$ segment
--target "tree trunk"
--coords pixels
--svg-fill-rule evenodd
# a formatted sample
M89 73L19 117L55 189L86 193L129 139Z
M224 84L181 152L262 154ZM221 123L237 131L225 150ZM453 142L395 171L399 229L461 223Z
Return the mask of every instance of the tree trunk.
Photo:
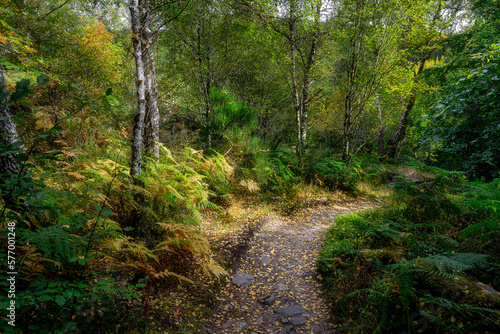
M151 21L148 15L144 20L144 24L143 35L141 39L146 45L145 46L143 54L143 60L145 69L146 89L145 104L146 102L145 113L144 146L148 156L153 157L157 162L159 159L159 128L160 118L158 106L158 95L153 46L154 42L151 35Z
M296 146L296 153L299 158L301 158L303 154L303 148L304 146L302 132L303 126L302 121L302 110L301 101L297 79L296 49L295 38L296 30L296 26L295 9L293 1L290 8L289 27L289 34L290 58L291 66L290 70L292 89L296 126L297 143Z
M0 186L5 186L6 182L9 178L14 178L18 181L9 185L8 191L0 191L0 196L4 202L4 208L1 214L5 213L5 208L14 207L16 203L24 203L24 208L29 211L33 208L24 199L14 198L12 194L15 187L27 187L19 182L22 176L26 174L27 170L26 165L19 163L16 158L19 153L24 153L24 145L19 145L16 150L8 147L14 144L21 142L9 107L5 105L9 100L5 98L0 101L0 152L6 150L13 151L13 153L0 155ZM7 93L6 87L7 81L4 75L2 66L0 64L0 93ZM34 197L34 189L32 185L27 186L30 191L27 197Z
M395 133L393 137L387 141L387 157L392 158L396 158L397 149L401 142L405 139L409 116L415 104L416 100L416 93L415 89L412 89L406 106L403 110ZM424 68L427 58L423 58L420 62L419 67L414 77L414 81L418 82L420 74L421 74Z
M144 43L140 39L142 35L141 32L143 28L141 24L141 15L149 10L149 0L130 0L129 7L131 14L133 51L136 67L136 80L137 102L137 111L134 122L132 149L132 154L131 175L134 177L142 174L142 153L141 153L143 138L143 131L146 108L146 88L145 67L143 58L144 50Z
M378 153L379 157L383 157L385 153L385 139L384 141L385 133L385 125L384 114L380 104L379 97L377 93L375 95L375 102L377 110L377 116L380 124L378 138Z
M5 99L0 101L0 143L2 150L16 142L20 141L9 107L4 105L7 103L7 99ZM6 155L0 155L0 175L9 174L18 174L21 169L16 159L16 153L11 153ZM2 66L0 64L0 92L6 92L5 86L7 85L7 81L4 75ZM1 178L1 181L5 180L5 176Z

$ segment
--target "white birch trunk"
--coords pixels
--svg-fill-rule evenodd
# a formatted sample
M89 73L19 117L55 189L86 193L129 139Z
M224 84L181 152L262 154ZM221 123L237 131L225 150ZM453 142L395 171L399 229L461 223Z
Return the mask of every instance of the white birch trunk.
M142 174L142 153L141 153L143 138L142 134L144 125L146 106L146 99L145 68L143 60L143 45L140 39L141 35L141 24L140 20L141 12L145 10L142 8L143 2L140 0L130 0L129 7L131 14L133 51L136 67L136 80L137 102L137 111L134 122L132 149L132 153L131 176L137 176Z

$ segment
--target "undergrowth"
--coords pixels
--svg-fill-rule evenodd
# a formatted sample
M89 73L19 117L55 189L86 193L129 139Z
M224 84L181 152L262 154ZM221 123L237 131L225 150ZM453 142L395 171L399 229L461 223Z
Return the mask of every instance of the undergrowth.
M500 323L500 294L488 291L500 290L499 223L500 179L490 183L466 182L461 174L429 167L413 162L418 175L413 180L402 178L392 184L394 194L386 206L359 214L351 214L337 218L327 235L318 260L319 267L325 277L328 293L333 302L333 310L342 329L352 333L403 333L423 332L436 333L495 333Z

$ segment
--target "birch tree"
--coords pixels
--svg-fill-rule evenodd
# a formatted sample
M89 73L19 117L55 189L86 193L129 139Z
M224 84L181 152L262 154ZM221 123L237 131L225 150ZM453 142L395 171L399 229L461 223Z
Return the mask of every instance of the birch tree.
M20 141L14 121L13 121L9 106L7 104L8 93L6 89L7 81L4 75L2 66L0 64L0 144L2 148L6 148ZM20 172L21 168L17 162L15 153L9 153L0 155L0 175L13 174L17 174ZM4 180L3 176L0 180Z
M130 0L129 5L131 17L131 23L133 50L136 68L137 111L134 120L132 151L132 158L131 175L141 175L142 159L142 155L141 150L144 142L145 149L154 159L159 159L159 150L158 146L159 136L159 122L158 97L153 47L152 19L150 14L152 14L150 0Z
M344 84L343 95L343 121L342 160L348 164L352 155L360 147L355 147L356 133L361 118L366 111L368 105L373 99L381 83L395 65L396 61L395 54L395 35L392 26L395 22L391 1L381 0L347 0L342 3L336 23L338 27L335 37L340 49L345 55L339 67L343 76L340 82ZM382 117L380 108L378 117ZM378 99L374 99L378 107Z
M301 160L304 155L307 142L308 123L311 98L311 87L313 83L314 69L317 62L318 52L327 33L325 24L326 15L323 11L326 4L320 0L285 0L277 3L261 3L261 7L266 10L258 12L259 19L282 38L286 51L287 58L284 64L284 69L288 75L290 92L292 97L295 122L296 148L297 155Z

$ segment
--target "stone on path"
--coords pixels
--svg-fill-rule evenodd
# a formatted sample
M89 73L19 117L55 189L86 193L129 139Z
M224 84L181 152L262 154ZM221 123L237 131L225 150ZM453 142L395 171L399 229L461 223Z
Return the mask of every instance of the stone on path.
M294 327L293 325L288 325L286 326L285 326L281 332L283 334L290 333Z
M313 272L310 272L303 274L302 277L307 278L315 278L319 275L318 274Z
M283 307L285 308L280 308L275 311L277 314L291 316L300 315L307 311L301 307L296 305L291 305L293 306Z
M229 329L234 322L234 321L230 319L231 320L229 320L222 325L222 329Z
M261 258L261 263L262 265L266 265L270 264L270 260L269 256L265 255L262 255Z
M234 330L240 330L244 328L247 324L246 322L239 322L239 323L235 325Z
M233 284L240 287L247 287L252 284L253 280L254 280L254 276L250 275L245 275L241 276L234 276L232 279L232 284Z
M276 297L274 295L270 295L270 296L263 297L259 299L259 302L265 305L272 305L276 301Z
M284 285L286 284L279 283L278 285L278 289L282 291L287 291L289 290L288 286Z
M298 316L300 317L294 317L290 319L289 318L290 323L294 325L294 326L298 326L303 325L306 323L306 318L302 316Z

